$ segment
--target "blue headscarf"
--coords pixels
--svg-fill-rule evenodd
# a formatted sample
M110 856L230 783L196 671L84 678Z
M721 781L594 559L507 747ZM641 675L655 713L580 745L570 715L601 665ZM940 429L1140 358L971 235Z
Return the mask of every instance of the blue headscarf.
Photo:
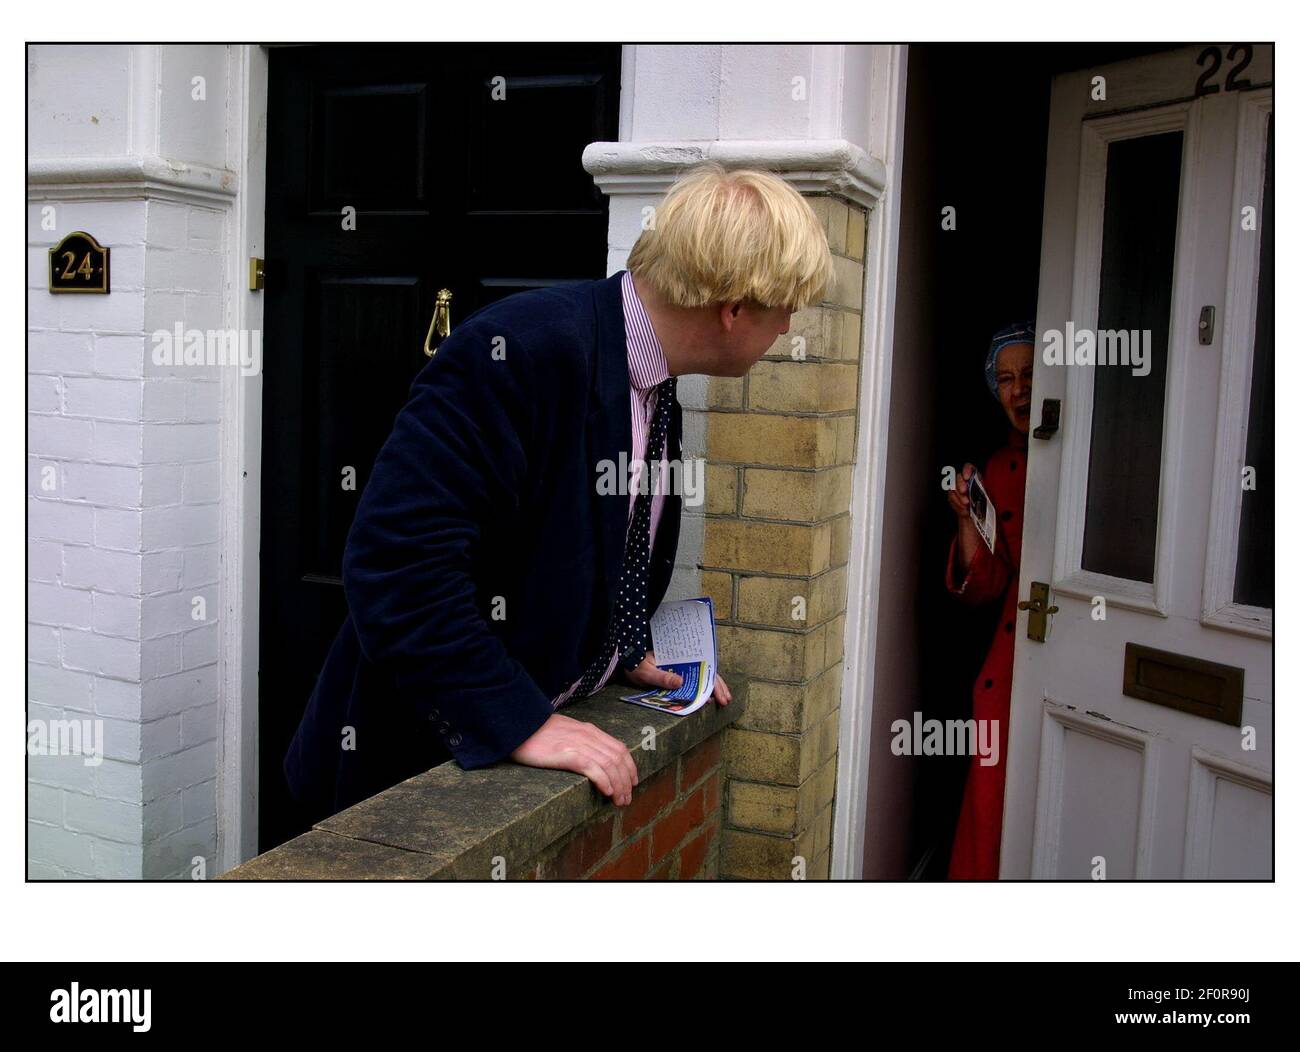
M993 336L987 355L984 368L986 383L992 395L998 398L997 369L997 358L1001 349L1009 345L1020 343L1035 344L1035 335L1032 321L1022 321L999 329Z

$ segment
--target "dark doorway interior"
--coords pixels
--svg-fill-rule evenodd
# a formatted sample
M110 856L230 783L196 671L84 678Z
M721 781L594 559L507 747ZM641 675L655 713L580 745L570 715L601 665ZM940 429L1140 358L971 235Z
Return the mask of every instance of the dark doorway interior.
M605 45L328 45L271 49L268 96L266 237L267 271L263 424L259 721L259 851L267 850L305 829L284 784L281 763L326 653L346 613L340 578L343 545L370 468L425 358L423 346L439 288L452 291L451 325L493 300L526 288L606 276L608 205L580 164L583 148L592 141L617 139L620 47ZM355 209L355 230L344 222Z

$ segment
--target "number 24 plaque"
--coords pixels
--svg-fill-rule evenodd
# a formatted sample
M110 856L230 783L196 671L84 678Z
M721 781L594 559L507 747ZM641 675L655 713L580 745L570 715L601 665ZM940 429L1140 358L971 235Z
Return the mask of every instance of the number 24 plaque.
M109 271L109 248L103 246L90 234L75 230L49 249L49 293L91 293L108 294L110 290Z

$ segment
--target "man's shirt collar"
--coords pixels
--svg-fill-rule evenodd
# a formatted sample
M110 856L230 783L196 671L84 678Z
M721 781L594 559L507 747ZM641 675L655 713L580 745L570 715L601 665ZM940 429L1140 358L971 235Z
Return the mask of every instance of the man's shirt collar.
M649 317L635 290L630 271L625 271L621 281L628 356L629 381L633 389L644 392L669 378L668 364Z

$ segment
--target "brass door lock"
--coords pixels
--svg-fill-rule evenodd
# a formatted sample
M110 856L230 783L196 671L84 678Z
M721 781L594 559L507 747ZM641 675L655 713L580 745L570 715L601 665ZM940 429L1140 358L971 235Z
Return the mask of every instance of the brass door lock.
M1029 611L1027 637L1033 641L1045 642L1047 634L1048 616L1060 611L1056 605L1048 605L1050 597L1050 586L1042 582L1031 582L1031 599L1017 603L1019 610Z

